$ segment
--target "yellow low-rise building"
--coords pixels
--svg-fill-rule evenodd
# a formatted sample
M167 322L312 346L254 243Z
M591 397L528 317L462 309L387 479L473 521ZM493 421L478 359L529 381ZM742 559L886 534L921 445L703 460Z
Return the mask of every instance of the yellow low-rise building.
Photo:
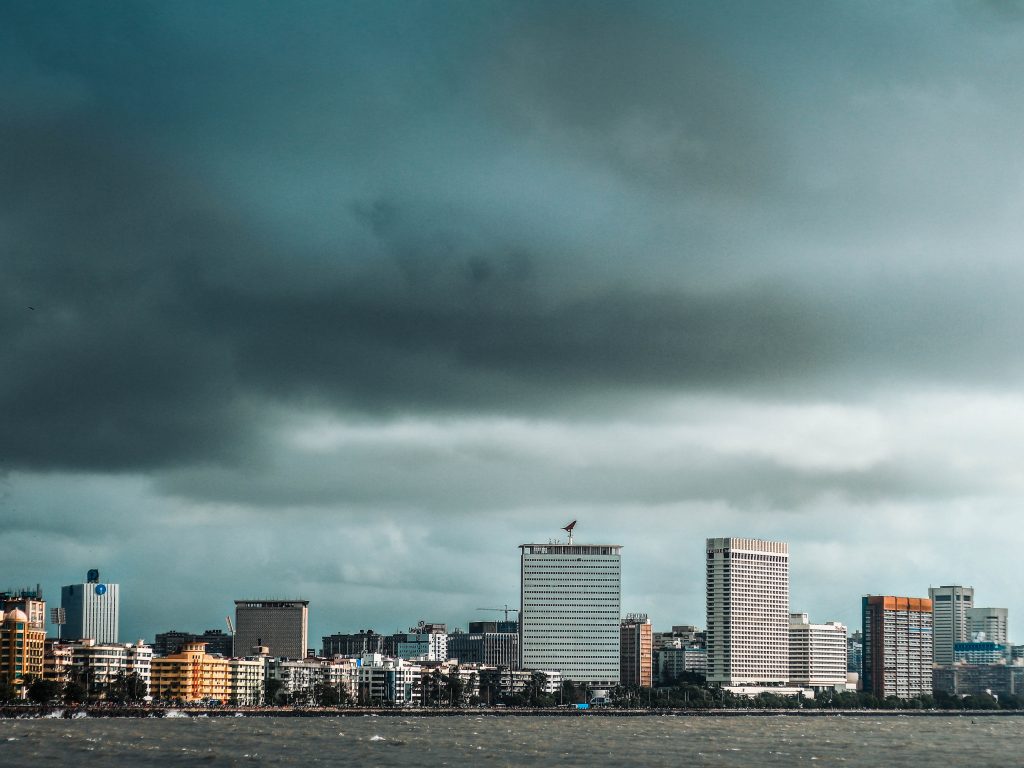
M42 677L43 669L43 649L45 638L45 631L34 626L24 611L17 609L0 613L0 679L20 692L24 686L26 677Z
M206 654L206 644L201 642L185 643L180 652L169 656L153 658L151 665L151 693L154 699L175 700L186 702L211 701L228 702L230 695L230 663L226 658Z

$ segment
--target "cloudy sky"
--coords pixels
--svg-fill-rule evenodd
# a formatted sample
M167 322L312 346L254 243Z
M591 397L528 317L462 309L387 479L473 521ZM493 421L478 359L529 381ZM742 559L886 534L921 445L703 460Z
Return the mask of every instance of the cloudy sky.
M177 2L0 2L0 456L1 588L41 582L49 599L94 567L121 586L123 639L222 626L235 598L294 596L311 600L311 637L368 627L388 632L423 619L457 624L498 615L475 609L518 603L518 543L546 541L578 517L577 540L624 544L624 610L649 612L656 627L704 622L703 543L706 536L748 535L790 542L792 609L858 626L862 593L925 595L930 584L973 584L978 604L1010 607L1011 634L1024 633L1019 557L1024 545L1024 302L1024 144L1024 7L1002 2L412 2Z

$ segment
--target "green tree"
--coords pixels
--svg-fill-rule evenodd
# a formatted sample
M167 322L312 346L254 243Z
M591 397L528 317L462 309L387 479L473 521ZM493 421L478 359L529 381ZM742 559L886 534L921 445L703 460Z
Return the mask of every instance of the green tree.
M265 681L265 704L273 706L278 705L280 696L284 683L279 679L271 678Z
M61 682L54 680L34 679L28 687L28 698L35 703L43 704L58 700L63 692L64 687Z

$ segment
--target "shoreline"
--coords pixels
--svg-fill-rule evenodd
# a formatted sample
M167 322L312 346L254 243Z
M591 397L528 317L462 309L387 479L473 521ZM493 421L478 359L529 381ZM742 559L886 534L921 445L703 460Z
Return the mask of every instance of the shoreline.
M578 710L565 707L548 709L392 708L235 707L69 706L33 706L0 705L0 720L113 718L154 719L263 717L276 718L315 717L465 717L469 716L526 717L773 717L781 716L796 717L1005 717L1024 716L1024 710L948 710L834 709L640 709L636 710L601 708Z

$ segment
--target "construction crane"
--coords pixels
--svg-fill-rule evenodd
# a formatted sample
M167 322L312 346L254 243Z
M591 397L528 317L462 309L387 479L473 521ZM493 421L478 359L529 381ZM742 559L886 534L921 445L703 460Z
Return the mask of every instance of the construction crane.
M478 608L475 610L482 611L491 611L504 612L505 617L505 621L508 622L509 618L509 613L514 612L518 613L520 609L510 608L506 603L504 607L496 608Z

